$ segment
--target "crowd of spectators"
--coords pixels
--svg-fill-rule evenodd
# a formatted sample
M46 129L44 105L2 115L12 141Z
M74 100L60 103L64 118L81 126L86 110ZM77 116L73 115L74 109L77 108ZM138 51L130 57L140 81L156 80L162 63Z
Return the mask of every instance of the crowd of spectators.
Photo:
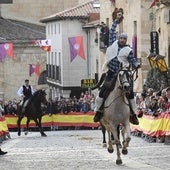
M75 98L77 97L75 96L72 98L67 98L61 97L60 99L57 97L54 99L49 98L48 101L46 109L44 111L45 113L50 115L59 113L63 113L66 114L70 112L81 112L86 113L90 111L94 111L95 105L95 98L94 94L90 94L89 91L85 91L87 92L82 92L79 98ZM0 115L6 115L8 114L16 116L17 103L20 102L15 99L11 100L7 102L6 101L4 102L1 98L0 100Z
M143 90L141 93L137 93L136 96L136 102L138 109L138 110L142 110L144 114L152 115L153 116L157 116L163 112L167 112L170 113L170 87L167 87L161 86L159 91L155 91L151 88L150 88L145 85L143 86ZM60 99L57 97L54 99L49 98L47 106L44 112L50 115L60 113L66 114L70 112L79 112L86 113L90 111L94 111L95 105L95 98L94 94L90 94L89 91L85 91L87 92L82 92L79 98L74 97L72 98L67 98L61 97ZM0 115L5 115L9 114L12 115L16 115L17 103L20 102L15 99L11 100L7 102L0 99Z
M94 94L90 94L87 90L84 94L84 92L81 93L80 98L76 98L75 96L72 98L63 98L59 99L56 97L53 101L50 97L48 100L47 109L47 114L52 115L50 114L62 113L66 114L70 112L81 112L86 113L90 111L94 111L95 103L95 98Z
M144 113L145 114L151 115L156 117L162 113L165 112L170 113L170 87L165 87L164 84L162 84L159 91L155 91L151 88L150 88L145 85L143 87L143 91L141 93L137 93L136 96L136 101L138 109L138 110L142 110Z

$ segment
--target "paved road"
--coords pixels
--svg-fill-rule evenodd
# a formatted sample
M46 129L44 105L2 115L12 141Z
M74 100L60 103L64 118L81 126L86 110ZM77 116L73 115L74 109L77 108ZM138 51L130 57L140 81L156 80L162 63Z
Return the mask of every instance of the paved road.
M102 147L102 134L100 130L74 130L68 131L46 131L47 137L41 137L38 132L30 132L26 137L23 133L19 138L15 132L10 133L12 139L4 141L1 147L9 153L4 156L0 156L0 170L65 170L112 170L110 169L119 170L170 170L170 146L162 143L149 143L142 139L138 137L133 136L128 151L128 155L122 155L123 165L116 165L116 154L115 152L111 154L107 152L107 149Z

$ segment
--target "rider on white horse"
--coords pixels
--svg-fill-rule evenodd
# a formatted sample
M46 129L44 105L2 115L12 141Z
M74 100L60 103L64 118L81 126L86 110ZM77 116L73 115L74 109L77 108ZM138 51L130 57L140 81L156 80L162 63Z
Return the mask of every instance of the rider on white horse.
M114 88L114 84L116 81L117 74L119 70L120 64L123 63L123 65L131 65L133 69L137 69L140 68L140 64L137 61L133 54L133 53L132 49L128 46L126 45L127 39L127 34L123 33L122 33L118 36L118 40L117 41L116 32L116 28L118 24L122 21L123 15L122 9L117 12L116 20L115 18L114 21L110 30L109 41L110 46L107 48L106 53L106 61L104 64L103 69L106 74L105 80L103 84L100 89L98 96L96 98L96 106L94 111L96 112L94 119L94 122L99 122L103 114L101 108L104 102L104 101L108 96L110 92ZM136 104L134 98L133 86L131 89L130 95L127 96L128 102L129 100L131 114L130 118L130 122L137 125L139 123L135 113L137 108L136 109Z

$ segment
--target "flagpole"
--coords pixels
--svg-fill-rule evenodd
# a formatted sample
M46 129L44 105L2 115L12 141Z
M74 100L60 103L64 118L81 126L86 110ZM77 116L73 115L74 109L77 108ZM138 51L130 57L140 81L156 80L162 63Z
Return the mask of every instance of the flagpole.
M90 54L89 52L90 50L90 45L89 47L90 41L90 34L89 36L90 32L89 30L86 31L87 35L87 72L88 78L92 78L90 77L91 73L90 75L91 71L91 65L89 53Z

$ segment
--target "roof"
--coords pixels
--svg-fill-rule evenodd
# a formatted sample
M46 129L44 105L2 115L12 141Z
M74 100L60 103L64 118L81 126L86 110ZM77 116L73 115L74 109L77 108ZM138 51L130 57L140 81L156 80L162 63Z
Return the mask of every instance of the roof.
M56 20L73 19L88 19L90 14L97 13L99 14L100 13L100 9L98 6L97 8L92 5L96 4L100 2L97 0L91 0L89 1L84 3L69 9L65 10L61 12L59 12L48 17L42 19L39 21L46 23L44 22L48 22Z
M45 39L46 36L45 31L45 26L38 25L24 22L15 20L0 18L0 43L2 43L12 41L12 42L25 41L41 39Z

